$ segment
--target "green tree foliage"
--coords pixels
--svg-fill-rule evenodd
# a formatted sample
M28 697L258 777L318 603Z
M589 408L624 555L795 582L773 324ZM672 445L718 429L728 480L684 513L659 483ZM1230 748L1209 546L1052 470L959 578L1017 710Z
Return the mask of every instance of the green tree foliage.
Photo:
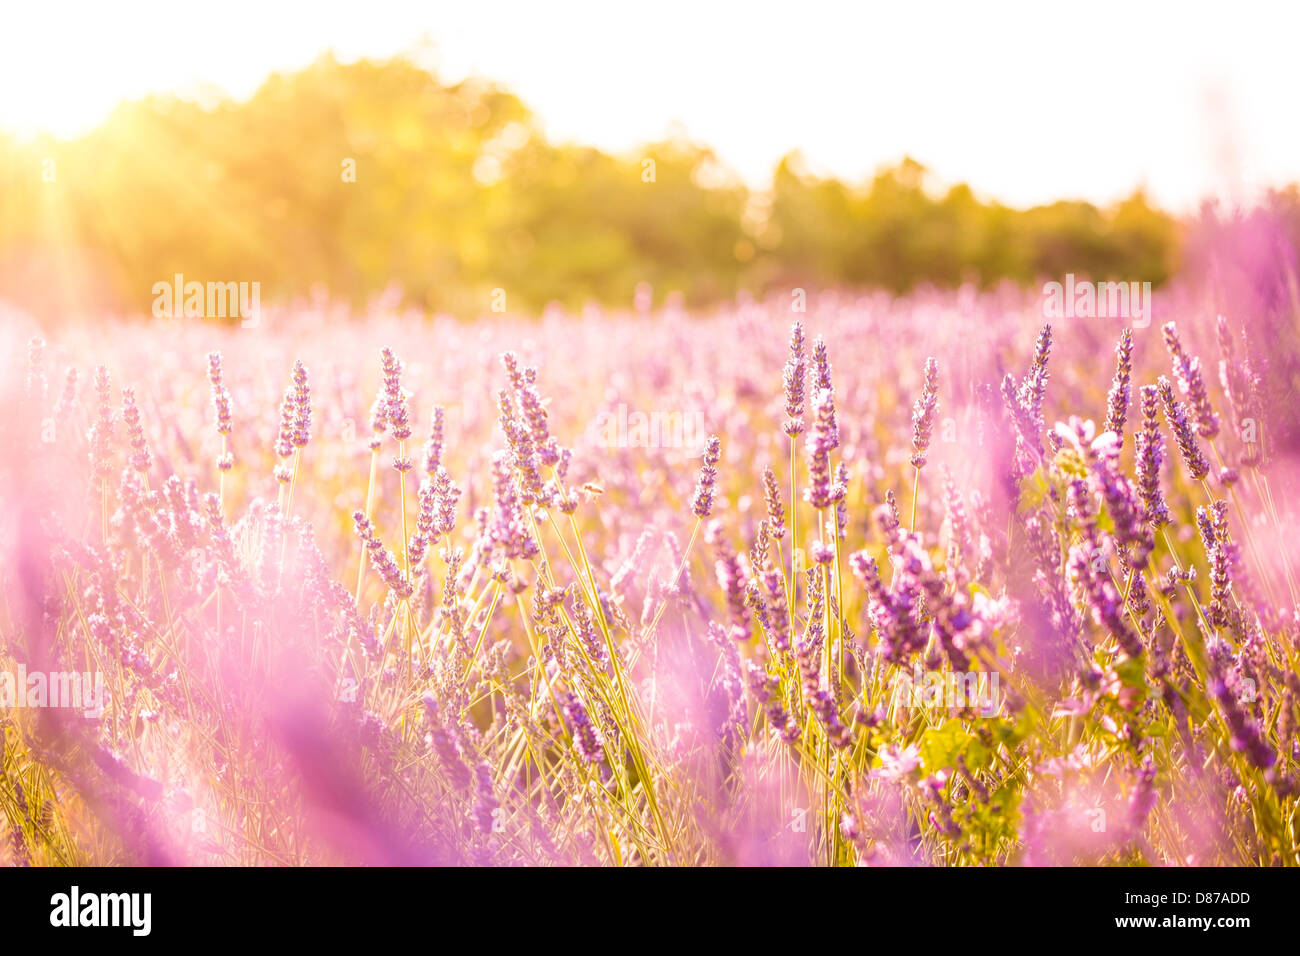
M770 190L754 195L724 170L709 149L678 139L646 145L637 155L613 156L592 148L549 142L518 98L482 80L446 85L405 59L341 64L327 55L302 72L271 77L247 103L223 102L210 108L166 96L125 104L82 140L16 143L0 137L0 297L52 317L109 309L148 310L154 284L181 272L189 281L260 281L263 302L324 290L359 304L391 288L419 307L472 314L488 310L493 289L506 289L510 311L535 310L554 300L574 307L590 300L626 304L639 283L648 282L659 298L675 289L696 305L752 290L799 284L873 286L902 291L921 283L1031 281L1064 274L1162 281L1175 267L1178 225L1137 195L1109 211L1069 201L1023 211L980 201L962 184L939 196L926 187L924 167L908 159L860 187L803 173L796 155L778 165Z
M797 155L783 159L774 176L771 212L766 230L771 236L766 273L793 282L801 279L906 290L919 284L954 285L970 280L985 286L1004 279L1028 283L1070 272L1099 280L1118 279L1164 282L1176 266L1178 227L1174 220L1150 206L1140 192L1107 212L1084 202L1060 202L1023 211L978 200L967 185L956 185L937 198L926 186L925 168L910 158L878 174L867 186L857 189L838 181L801 174Z

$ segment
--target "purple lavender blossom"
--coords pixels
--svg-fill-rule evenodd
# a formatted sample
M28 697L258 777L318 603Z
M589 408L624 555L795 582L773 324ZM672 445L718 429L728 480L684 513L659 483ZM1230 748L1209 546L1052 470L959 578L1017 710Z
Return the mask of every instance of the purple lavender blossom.
M1159 387L1148 385L1141 388L1141 402L1143 417L1142 429L1135 435L1136 478L1139 497L1143 504L1143 518L1156 528L1169 523L1171 519L1160 485L1160 472L1163 459L1163 438L1160 432L1158 420Z
M1219 433L1219 420L1211 405L1201 368L1200 359L1189 357L1185 351L1177 332L1176 322L1168 322L1162 329L1166 346L1172 361L1174 373L1182 393L1187 399L1199 436L1212 440Z
M1184 405L1175 398L1172 386L1166 377L1161 376L1158 381L1159 394L1163 404L1167 420L1173 433L1188 471L1193 480L1200 481L1208 474L1211 466L1201 450L1197 437L1197 433L1189 419Z
M589 763L597 763L603 757L603 744L601 735L592 722L586 709L577 696L569 690L562 693L563 705L563 713L572 735L574 746L581 758Z
M485 834L493 832L499 810L499 804L494 791L492 770L486 761L480 760L476 765L474 774L475 786L474 815L476 824L480 832Z
M435 537L435 510L437 503L437 493L432 482L423 482L419 489L416 522L416 528L407 546L407 566L412 569L417 568L423 560L428 547Z
M130 458L130 466L140 473L148 473L152 458L140 419L140 414L136 403L133 389L123 387L122 392L122 417L127 431L128 441L132 451Z
M766 613L764 623L772 647L781 652L789 652L791 644L791 640L788 604L786 598L785 582L780 572L775 568L767 568L760 575L763 588L766 593Z
M921 395L914 404L912 419L912 441L914 452L911 458L912 465L918 469L923 468L926 462L926 455L932 439L932 430L938 402L938 365L934 358L926 358L923 389Z
M830 453L833 447L834 409L834 398L831 390L818 390L813 401L813 425L804 441L809 473L809 484L804 493L805 500L818 510L826 508L834 503L830 462Z
M381 362L384 380L382 393L384 402L381 421L391 428L394 439L402 443L411 436L407 399L401 383L402 365L397 359L391 348L385 347L381 353Z
M232 426L230 396L224 384L222 358L221 352L208 352L208 376L211 387L211 398L216 420L215 424L217 433L224 436L230 434Z
M498 392L499 423L506 438L511 463L519 478L521 497L525 506L546 502L551 496L547 494L541 474L542 461L533 437L533 432L522 416L514 398L505 389Z
M1142 654L1143 648L1140 638L1129 625L1124 616L1124 602L1107 569L1103 543L1099 532L1088 486L1084 479L1074 479L1068 488L1068 513L1080 528L1080 541L1070 547L1067 566L1071 578L1081 584L1093 622L1105 628L1128 657L1135 658Z
M798 724L783 703L779 693L780 680L768 671L762 662L751 659L746 662L745 674L746 683L759 706L763 708L770 725L786 743L795 743L799 738L801 733Z
M1210 602L1206 609L1206 617L1213 626L1221 628L1230 627L1234 622L1230 593L1233 566L1238 558L1237 547L1229 538L1227 519L1227 503L1222 499L1216 499L1209 509L1198 506L1196 520L1209 563Z
M301 449L309 443L311 423L311 401L307 370L301 361L295 361L292 376L294 395L294 417L292 435L292 443L295 448Z
M833 527L837 538L842 542L847 540L849 527L848 496L848 488L850 477L849 469L846 463L841 461L836 466L834 483L832 487L832 499L835 503L836 511Z
M424 449L424 471L429 477L433 477L441 465L444 441L444 418L445 414L443 406L437 404L433 409L429 436Z
M1032 431L1035 436L1043 430L1044 419L1042 410L1046 392L1046 385L1050 375L1047 368L1052 344L1052 329L1050 324L1045 324L1036 339L1034 355L1031 362L1030 368L1017 393L1018 402L1027 415Z
M720 438L712 434L707 440L702 463L693 498L692 512L701 519L707 517L711 514L714 499L717 476L716 466L720 460L721 448Z
M456 791L467 791L471 783L471 773L465 762L462 748L458 740L450 731L442 717L440 706L434 696L426 693L422 699L428 731L426 737L429 749L435 756L450 784Z
M787 418L783 426L786 435L792 438L801 433L804 428L803 417L806 385L808 376L806 350L803 324L796 320L791 329L789 347L790 354L783 371L783 381L785 397L785 411Z
M1124 431L1130 400L1130 388L1133 344L1131 330L1125 328L1116 347L1116 369L1108 395L1106 420L1103 430L1115 433L1119 439L1119 444L1122 448Z
M1243 754L1258 770L1269 771L1277 761L1277 754L1265 739L1260 721L1248 712L1240 679L1234 666L1236 662L1233 650L1226 642L1218 638L1207 639L1205 648L1210 670L1207 692L1217 705L1228 731L1230 749Z
M440 466L434 475L433 488L436 504L436 509L433 522L433 530L436 535L445 536L451 533L455 526L456 506L461 494L461 488L453 482L447 470Z
M779 540L783 537L786 531L785 522L785 513L778 480L772 468L768 466L763 470L764 502L767 513L768 530L772 537Z
M1159 796L1155 787L1156 769L1149 754L1144 759L1138 773L1138 779L1128 805L1125 824L1131 839L1137 839L1145 828L1148 817L1158 801Z
M288 459L293 455L294 447L294 437L297 414L297 405L294 387L292 383L286 387L280 406L280 424L274 448L276 456L282 459ZM288 481L286 476L282 481Z
M730 628L728 635L731 640L738 642L748 641L750 634L750 615L746 600L747 581L739 557L727 542L718 521L712 520L706 530L706 542L712 546L716 554L715 571L718 584L726 601L730 619Z
M840 443L838 426L835 416L833 397L834 391L831 373L831 368L826 345L822 336L818 335L814 341L813 353L814 357L814 395L818 392L830 392L832 397L830 412L829 435L831 450L838 448Z
M541 466L554 466L560 461L560 454L557 444L549 433L548 416L536 386L537 371L531 367L520 370L513 352L505 352L501 357L516 397L522 421L526 426Z
M383 546L372 524L361 510L352 513L356 532L366 548L371 565L380 575L391 590L401 599L410 597L413 590L391 552Z

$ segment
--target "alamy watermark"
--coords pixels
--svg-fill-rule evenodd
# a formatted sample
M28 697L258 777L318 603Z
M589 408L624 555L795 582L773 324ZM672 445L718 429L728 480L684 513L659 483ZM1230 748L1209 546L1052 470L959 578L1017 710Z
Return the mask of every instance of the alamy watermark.
M708 436L702 411L685 412L678 410L630 411L626 403L621 403L614 409L601 412L589 427L594 443L601 447L629 448L633 447L685 449L689 454L702 455Z
M51 911L49 919L50 925L57 928L98 927L120 927L130 929L135 937L149 936L151 932L151 892L116 893L84 893L74 884L67 893L56 893L50 898Z
M1150 282L1103 282L1077 281L1073 273L1066 273L1065 282L1047 282L1043 287L1043 316L1050 319L1085 318L1117 318L1130 320L1134 328L1145 328L1151 324L1152 296Z
M260 281L202 282L185 280L183 274L176 273L172 282L160 281L154 284L151 291L154 295L152 311L155 318L240 318L242 328L256 327L260 321Z
M28 671L20 662L16 672L0 671L0 708L53 708L82 710L86 717L98 718L103 716L108 699L103 674L98 672L58 672Z
M905 672L896 679L900 703L910 707L925 708L973 708L986 718L996 716L1001 707L1000 680L998 672L973 671L965 672L929 670L924 672L918 662L910 675Z

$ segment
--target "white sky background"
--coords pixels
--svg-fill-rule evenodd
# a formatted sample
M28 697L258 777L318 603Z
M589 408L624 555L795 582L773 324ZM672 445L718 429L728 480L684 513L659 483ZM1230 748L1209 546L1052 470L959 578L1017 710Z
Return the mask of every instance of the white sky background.
M1112 202L1143 184L1157 202L1181 213L1209 194L1239 199L1264 186L1300 180L1300 55L1300 3L990 2L730 2L647 0L488 2L365 0L319 3L56 0L0 0L0 127L26 135L45 129L69 137L93 127L120 99L169 90L191 95L206 88L246 98L271 71L299 69L330 48L343 59L390 56L430 39L443 81L475 73L503 84L537 113L548 136L621 152L662 136L677 124L753 185L762 188L781 155L799 148L813 171L860 181L908 153L932 169L940 185L966 180L982 195L1020 206L1067 197Z

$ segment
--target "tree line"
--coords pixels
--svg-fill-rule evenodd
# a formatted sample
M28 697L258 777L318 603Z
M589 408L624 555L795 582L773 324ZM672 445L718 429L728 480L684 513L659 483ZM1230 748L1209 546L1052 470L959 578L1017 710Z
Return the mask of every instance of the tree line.
M482 80L448 84L404 58L343 64L328 55L301 72L274 75L247 101L204 106L165 95L123 104L95 130L74 141L0 139L0 298L54 318L104 310L149 313L154 285L180 275L202 282L258 282L264 303L323 293L360 305L386 293L420 309L470 314L489 311L495 294L511 312L535 311L554 301L575 308L591 301L627 306L645 283L657 301L676 291L688 305L705 305L748 291L829 286L874 287L903 292L919 285L1032 283L1064 274L1161 284L1179 265L1180 226L1138 193L1110 209L1072 200L1022 210L979 199L965 184L936 191L922 165L908 158L861 184L809 174L795 153L779 162L768 189L750 190L725 168L707 146L677 138L648 144L632 155L614 155L586 146L547 141L533 115L515 95Z

